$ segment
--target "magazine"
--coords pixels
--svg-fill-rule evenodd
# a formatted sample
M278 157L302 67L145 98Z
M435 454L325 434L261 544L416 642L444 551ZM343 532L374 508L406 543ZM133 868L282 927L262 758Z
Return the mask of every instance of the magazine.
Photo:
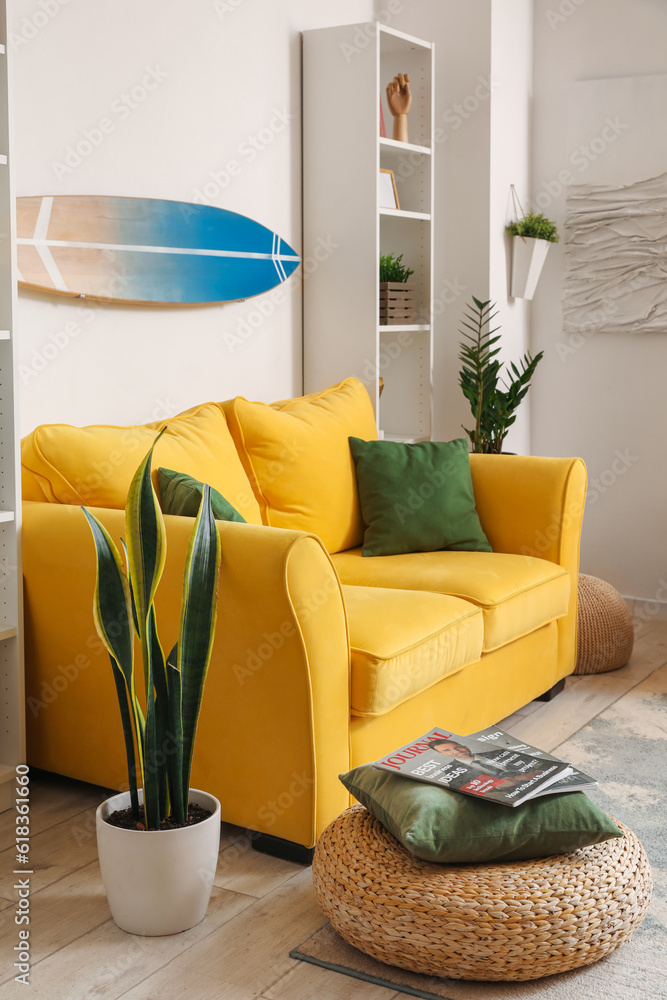
M479 741L482 745L490 743L547 760L562 762L558 758L530 744L524 743L517 738L496 727L490 727L465 738L466 742ZM536 793L533 797L541 795L568 791L587 791L599 786L597 780L570 763L571 773L562 777L551 786Z
M376 768L437 785L511 807L515 807L542 794L574 790L580 786L573 784L560 784L575 774L576 768L542 751L533 752L533 747L522 743L519 751L517 739L494 726L468 736L461 736L436 726L423 736L373 763ZM590 785L593 779L576 771Z

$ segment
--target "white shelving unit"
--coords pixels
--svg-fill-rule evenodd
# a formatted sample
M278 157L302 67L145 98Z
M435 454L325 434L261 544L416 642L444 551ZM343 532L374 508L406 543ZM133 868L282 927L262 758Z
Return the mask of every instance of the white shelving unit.
M354 374L366 384L374 404L379 430L388 438L412 441L431 437L433 344L432 325L434 203L433 192L433 111L434 49L433 44L378 24L370 34L367 25L348 25L303 32L304 262L313 261L304 278L304 391L314 391ZM379 254L403 254L403 263L415 270L417 321L404 325L379 325ZM385 87L397 73L409 73L413 101L408 117L408 144L391 139L393 120L386 102ZM393 170L401 209L378 208L378 184L380 168ZM380 101L388 137L380 137ZM379 394L379 376L385 381L381 401ZM327 255L321 253L322 244L331 248Z
M16 765L25 761L24 694L22 626L22 575L20 545L20 481L18 421L13 333L13 324L16 311L16 280L14 198L11 152L11 92L6 45L0 44L0 655L0 810L8 808L12 801L13 781ZM7 0L0 0L0 43L7 39Z

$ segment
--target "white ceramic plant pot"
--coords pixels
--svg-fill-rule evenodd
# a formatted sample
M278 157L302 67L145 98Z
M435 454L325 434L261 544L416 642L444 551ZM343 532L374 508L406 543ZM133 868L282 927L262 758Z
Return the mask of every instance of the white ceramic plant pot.
M512 264L511 295L515 298L532 299L551 243L546 240L527 237L516 236L512 237Z
M214 796L202 791L190 789L190 801L212 811L212 815L202 822L186 828L163 831L141 831L121 829L106 822L105 818L113 812L130 806L130 792L120 793L107 799L96 810L96 825L99 860L104 887L114 921L123 930L137 935L152 936L175 934L198 924L205 915L211 892L217 863L220 835L220 803Z

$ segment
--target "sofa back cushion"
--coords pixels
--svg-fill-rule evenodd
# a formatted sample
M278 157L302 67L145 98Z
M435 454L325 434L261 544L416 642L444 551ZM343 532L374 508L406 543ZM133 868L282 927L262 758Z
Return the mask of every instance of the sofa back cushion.
M377 433L372 405L366 389L358 379L350 378L321 392L271 405L249 401L241 397L223 403L230 430L259 504L264 524L312 532L320 537L329 552L338 552L359 545L363 537L363 525L358 498L354 464L347 439L352 436L375 440Z
M100 425L78 427L62 424L40 425L22 441L22 475L25 497L56 503L123 509L132 478L162 426L169 428L156 445L153 460L153 478L156 486L158 466L172 468L209 484L223 494L249 523L261 524L259 508L238 456L221 407L216 403L206 403L168 420L137 426L123 427Z

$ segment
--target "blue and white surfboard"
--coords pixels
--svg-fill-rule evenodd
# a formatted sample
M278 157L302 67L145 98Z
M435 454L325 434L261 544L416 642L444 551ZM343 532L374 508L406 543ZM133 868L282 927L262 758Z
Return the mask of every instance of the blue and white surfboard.
M63 294L141 303L185 304L226 302L258 295L285 281L300 263L300 258L279 235L245 216L210 206L155 199L97 196L48 196L17 198L17 250L19 283Z

